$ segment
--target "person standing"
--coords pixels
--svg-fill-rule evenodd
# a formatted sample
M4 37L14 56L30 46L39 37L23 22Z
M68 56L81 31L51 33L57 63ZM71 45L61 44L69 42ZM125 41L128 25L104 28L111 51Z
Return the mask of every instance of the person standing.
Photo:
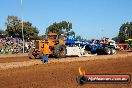
M46 41L45 40L43 50L43 54L42 63L48 63L49 50L49 43L50 42Z

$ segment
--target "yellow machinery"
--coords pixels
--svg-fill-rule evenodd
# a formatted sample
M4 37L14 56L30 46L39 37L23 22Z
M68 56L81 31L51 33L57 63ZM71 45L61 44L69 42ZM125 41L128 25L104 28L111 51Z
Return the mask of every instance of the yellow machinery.
M130 48L132 48L132 39L129 39L124 41L127 42Z
M41 58L43 57L42 49L43 50L45 44L48 42L49 48L49 55L53 55L51 56L59 58L60 57L66 57L66 48L65 43L66 41L64 36L59 35L55 33L50 33L46 34L46 39L44 40L35 40L34 44L34 48L32 48L30 49L28 54L29 58L33 59L34 58L38 58L36 57Z

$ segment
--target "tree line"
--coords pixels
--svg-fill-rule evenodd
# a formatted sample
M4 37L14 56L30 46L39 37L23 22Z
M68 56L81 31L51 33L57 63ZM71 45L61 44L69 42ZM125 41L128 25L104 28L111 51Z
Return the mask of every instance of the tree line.
M5 21L6 29L4 30L1 29L0 32L0 39L1 37L5 37L6 36L15 38L16 37L22 39L22 20L21 20L16 16L8 16L7 19L6 23ZM44 33L42 36L37 35L39 34L39 31L37 27L32 25L32 23L28 21L26 22L27 21L23 21L23 31L25 40L30 39L42 39L46 36L45 35ZM60 34L62 34L62 33L70 31L72 28L72 23L65 21L61 21L63 22L56 23L56 22L54 23L48 27L47 26L48 32L52 32Z
M7 19L6 23L5 21L6 29L4 30L1 29L0 32L0 37L6 37L4 36L8 37L12 37L15 38L16 37L22 39L22 21L16 16L8 16ZM34 38L38 38L39 36L38 35L39 31L38 31L37 27L34 27L31 22L27 22L29 21L25 22L27 21L23 21L23 29L24 37L25 39L32 38L30 39Z
M21 20L16 16L8 16L6 22L5 21L6 29L4 30L0 29L0 38L4 37L6 36L15 38L16 37L22 39L22 20ZM23 28L24 36L25 40L30 39L43 39L45 38L45 34L44 34L40 36L38 35L39 33L39 31L37 27L32 25L32 23L28 21L23 21ZM127 23L123 23L119 29L119 32L117 36L113 38L111 38L117 42L122 43L126 42L124 41L131 38L132 38L132 22L125 22ZM47 27L48 33L51 32L57 33L60 34L70 31L73 33L75 32L70 30L72 29L72 23L65 21L63 21L58 23L56 22ZM75 39L80 40L87 40L83 38L79 35L75 37L77 38Z
M119 32L117 36L113 38L111 38L117 42L121 43L125 43L125 40L130 39L132 38L132 22L125 22L127 23L123 23L119 29Z
M0 38L4 37L6 36L15 38L16 37L22 39L22 20L21 20L16 16L8 16L7 19L6 23L5 21L6 29L4 30L1 29L0 32ZM32 25L32 23L28 21L26 22L27 21L23 21L23 28L24 38L25 40L30 39L30 40L43 39L45 38L45 34L41 35L42 36L38 35L39 33L39 31L37 27ZM73 33L75 32L70 30L72 29L72 23L65 21L63 21L58 23L56 22L52 24L46 28L48 30L48 34L49 32L53 32L59 34L63 34L63 33L71 31L72 34ZM77 36L76 37L77 40L82 40L83 38L79 35Z

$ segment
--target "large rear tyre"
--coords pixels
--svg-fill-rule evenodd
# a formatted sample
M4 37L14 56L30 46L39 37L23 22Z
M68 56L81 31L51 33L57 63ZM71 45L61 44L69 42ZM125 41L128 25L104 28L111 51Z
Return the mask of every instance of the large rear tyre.
M104 48L104 51L106 55L110 55L111 53L110 48L106 48L108 47Z
M111 53L112 54L116 54L116 50L113 48L110 49Z
M54 49L54 57L59 58L65 58L66 56L66 51L67 53L66 48L66 46L61 44L59 44L55 46Z
M28 53L29 60L30 59L35 59L35 58L32 53L33 53L34 49L32 48L31 47Z

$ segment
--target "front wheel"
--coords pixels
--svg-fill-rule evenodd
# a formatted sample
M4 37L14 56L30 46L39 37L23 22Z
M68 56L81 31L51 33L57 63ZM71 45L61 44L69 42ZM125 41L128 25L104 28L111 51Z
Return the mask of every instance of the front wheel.
M30 48L28 54L29 59L35 59L35 56L32 54L34 50L33 48Z
M43 57L43 53L41 49L38 53L39 58L42 59Z

